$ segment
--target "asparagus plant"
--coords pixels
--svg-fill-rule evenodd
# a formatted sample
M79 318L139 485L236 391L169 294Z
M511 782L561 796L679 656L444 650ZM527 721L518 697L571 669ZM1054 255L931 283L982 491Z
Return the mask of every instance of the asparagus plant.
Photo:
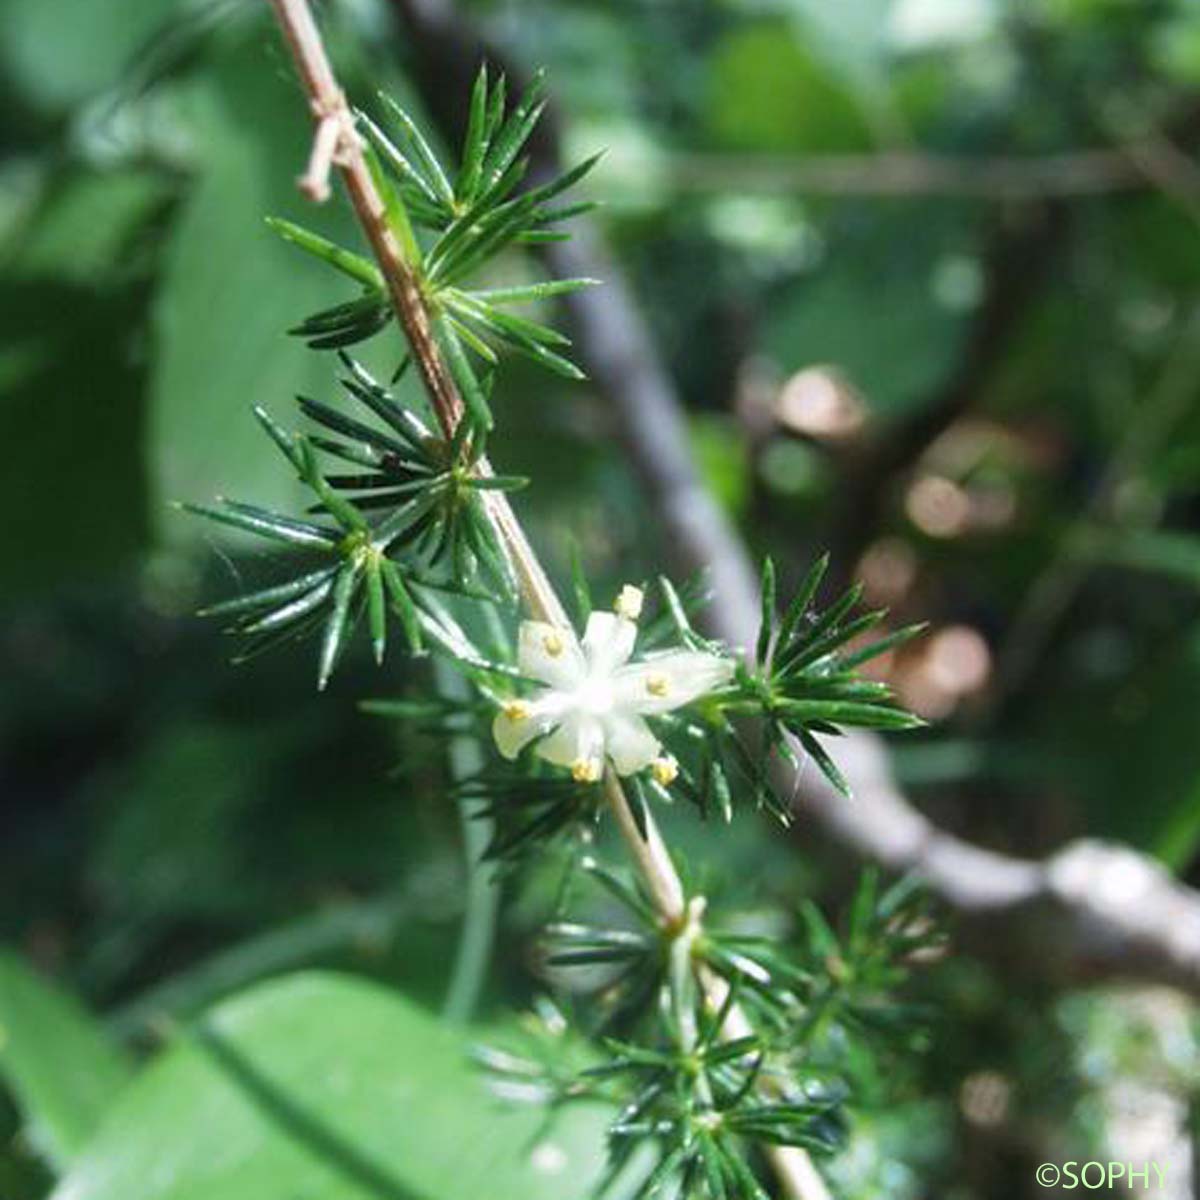
M626 922L610 929L561 915L545 932L544 961L559 976L579 969L602 983L574 1017L590 1048L581 1058L565 1051L563 1009L547 998L528 1046L480 1051L498 1091L554 1106L600 1097L613 1105L606 1187L646 1145L653 1161L638 1194L742 1198L766 1196L763 1168L769 1161L785 1194L816 1198L826 1193L806 1154L840 1145L849 1095L842 1039L863 1037L904 1011L887 997L914 952L935 936L916 891L904 883L880 895L872 877L863 885L841 937L808 905L798 941L744 936L684 885L655 819L656 807L680 797L706 819L729 821L740 803L787 824L790 800L772 785L772 762L806 757L843 793L849 790L827 745L847 726L901 731L920 723L860 668L914 633L913 628L866 640L883 613L857 613L858 589L818 605L826 559L816 562L787 603L780 603L772 561L763 564L762 628L754 648L721 646L696 629L701 591L660 579L628 582L608 604L596 604L581 573L575 581L576 614L567 613L523 531L507 497L530 481L495 472L487 454L497 435L493 380L513 354L571 380L582 376L563 333L520 310L597 282L582 278L489 288L489 265L520 247L566 236L559 226L589 206L560 199L591 169L594 157L550 181L527 186L525 147L544 107L541 78L510 105L504 79L479 68L458 161L448 166L410 115L386 96L374 115L351 110L337 85L305 0L273 0L318 121L311 160L300 185L317 200L327 195L330 168L339 167L371 252L368 256L287 221L271 222L277 233L354 284L357 293L304 318L291 332L331 359L341 398L298 400L310 431L292 433L261 407L253 413L312 499L302 513L275 512L229 498L185 508L295 550L293 573L268 588L222 601L207 609L245 639L244 654L311 635L317 644L317 685L323 689L361 625L380 664L396 631L408 656L437 656L465 679L465 687L374 706L491 745L485 768L456 783L457 796L492 830L484 856L516 870L556 842L569 846L583 874L618 901ZM382 381L355 358L356 348L396 324L403 335L395 375ZM633 871L598 860L590 830L606 818L615 822ZM421 382L415 396L399 384L410 372Z

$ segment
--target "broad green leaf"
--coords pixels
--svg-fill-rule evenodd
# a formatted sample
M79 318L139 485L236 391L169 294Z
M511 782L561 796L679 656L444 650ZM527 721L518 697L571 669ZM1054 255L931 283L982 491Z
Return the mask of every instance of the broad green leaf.
M391 991L349 976L314 971L267 982L221 1004L192 1031L180 1036L123 1095L100 1133L54 1193L55 1200L458 1200L554 1200L583 1195L602 1169L603 1114L595 1109L575 1109L545 1130L541 1109L509 1106L493 1098L468 1058L469 1041Z
M130 1068L103 1030L73 997L37 974L15 954L0 949L0 1077L13 1091L37 1147L55 1167L65 1168L89 1138L129 1077Z

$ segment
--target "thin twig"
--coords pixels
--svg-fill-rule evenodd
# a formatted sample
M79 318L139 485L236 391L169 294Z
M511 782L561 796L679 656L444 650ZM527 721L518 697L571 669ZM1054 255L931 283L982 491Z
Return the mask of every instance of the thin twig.
M297 181L300 191L314 202L321 203L328 199L330 194L329 175L340 142L344 136L343 125L336 115L326 115L319 119L308 165L305 172Z

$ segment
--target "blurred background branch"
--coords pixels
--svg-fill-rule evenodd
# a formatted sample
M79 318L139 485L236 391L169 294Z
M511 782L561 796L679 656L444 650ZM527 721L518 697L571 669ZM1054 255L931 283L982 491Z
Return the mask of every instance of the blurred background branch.
M801 836L816 825L840 844L897 872L915 871L953 908L988 925L977 945L1063 978L1114 975L1173 984L1200 996L1200 894L1173 882L1156 864L1122 848L1086 841L1072 843L1041 864L984 850L937 829L898 789L879 738L855 731L840 740L840 759L855 796L849 804L814 772L801 772L793 782ZM756 576L749 554L703 484L691 457L679 398L649 339L630 288L592 229L581 223L570 242L554 243L543 252L554 275L602 278L606 287L565 298L581 360L607 405L618 415L620 429L679 570L707 572L715 599L707 618L713 632L735 645L752 645L760 613ZM900 430L890 430L863 459L848 490L846 528L833 542L843 563L853 563L878 530L887 489L981 392L1061 242L1068 209L1052 203L998 237L984 272L984 297L955 371L943 393ZM467 115L459 102L480 61L492 62L523 86L528 72L444 0L392 0L417 48L414 72L449 141L460 140ZM1013 164L926 167L925 176L900 176L909 191L953 190L973 179L975 196L1009 189L1023 198L1095 190L1081 181L1107 178L1107 186L1146 186L1145 173L1122 151L1093 160L1055 159L1019 174ZM551 177L563 168L553 108L535 145L534 176ZM888 158L877 160L878 188L854 184L844 189L887 192ZM801 191L812 180L801 163L790 183ZM1175 386L1172 400L1191 399L1192 389ZM997 917L1004 917L1007 937L996 940ZM756 187L752 164L741 186ZM1180 171L1190 195L1196 181ZM1121 185L1114 185L1116 163L1121 162Z
M1200 178L1190 160L1173 152L1165 140L1132 143L1113 150L1089 150L1038 157L953 157L922 153L885 151L862 155L813 155L801 161L745 156L672 154L666 166L669 187L689 191L709 191L736 188L749 192L843 196L900 197L949 196L1005 202L1079 196L1168 185L1182 197L1200 197ZM1157 182L1147 184L1153 171Z

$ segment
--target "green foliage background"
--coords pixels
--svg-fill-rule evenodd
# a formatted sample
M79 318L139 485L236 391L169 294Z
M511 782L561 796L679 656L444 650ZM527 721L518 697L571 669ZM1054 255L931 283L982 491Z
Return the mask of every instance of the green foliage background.
M477 1159L490 1196L567 1196L598 1155L589 1114L514 1165L504 1147L539 1145L529 1113L500 1118L462 1065L463 1037L436 1023L463 912L462 838L434 746L355 710L355 699L428 684L393 665L380 677L360 646L321 698L306 655L281 653L234 670L223 638L192 615L215 596L272 576L260 552L175 515L166 502L229 493L269 506L298 501L249 409L285 410L293 394L330 395L329 366L280 332L329 300L327 276L270 235L261 218L280 214L353 244L353 225L341 201L313 216L292 185L307 152L308 120L262 5L246 0L0 1L0 402L6 446L0 480L0 936L14 951L0 963L0 1196L45 1196L64 1172L91 1196L149 1196L436 1195L462 1144L484 1138L500 1157ZM571 153L611 147L588 192L605 203L599 220L687 404L695 450L711 485L758 550L771 552L793 578L826 545L844 573L881 544L912 570L898 616L972 628L988 645L991 672L924 735L896 747L897 769L920 803L951 829L1018 855L1043 855L1078 834L1123 839L1200 884L1200 535L1199 195L1190 158L1200 146L1200 10L1187 0L788 0L681 5L511 2L462 6L518 63L546 65ZM1114 1125L1105 1100L1115 1079L1156 1078L1184 1112L1195 1103L1197 1049L1189 1010L1172 999L1052 988L1053 963L977 960L966 945L922 983L939 1012L927 1055L880 1082L834 1179L848 1197L1035 1195L1032 1168L1045 1158L1107 1158ZM518 506L560 568L573 536L599 589L658 570L665 552L602 404L588 386L549 381L515 365L498 397L497 467L535 478ZM666 818L689 856L718 865L705 887L763 904L846 898L851 865L821 845L750 819L700 829ZM962 163L1013 156L1017 184L883 196L803 184L805 166L929 152ZM412 44L383 0L328 5L328 30L353 93L384 87L418 108ZM499 1021L537 989L527 944L559 880L550 867L504 898L480 1020ZM863 402L867 431L843 443L796 435L773 406L783 380L828 363ZM1032 161L1131 142L1158 149L1120 184L1046 195ZM936 477L1005 519L932 534L909 502L912 478ZM227 1127L230 1159L188 1191L173 1189L206 1154L185 1145L162 1175L160 1132ZM945 432L864 500L862 463L943 411ZM104 1155L131 1129L135 1156L113 1177ZM163 1038L171 1048L129 1087L124 1077ZM983 1117L969 1099L989 1084L1003 1101ZM343 1167L319 1177L311 1146ZM201 1027L170 1030L220 1000Z

